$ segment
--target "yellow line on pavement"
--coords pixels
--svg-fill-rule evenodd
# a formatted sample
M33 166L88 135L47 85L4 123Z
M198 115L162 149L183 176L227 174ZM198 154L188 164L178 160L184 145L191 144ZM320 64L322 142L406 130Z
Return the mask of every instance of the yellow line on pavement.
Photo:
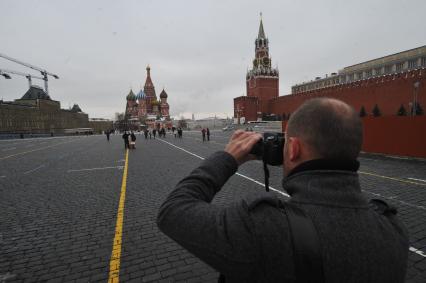
M110 262L109 276L108 283L118 283L119 281L120 261L121 253L122 237L122 233L124 213L124 209L126 190L127 179L128 165L128 148L126 151L125 164L123 176L122 181L121 191L118 210L117 214L117 218L115 232L115 236L113 241L112 252Z
M398 178L385 176L373 173L367 172L359 171L357 172L361 174L368 175L378 177L386 179L388 179L405 183L407 183L422 186L426 186L426 184L421 183L417 182L410 181Z
M68 143L74 141L75 139L68 141L59 143L52 145L40 148L27 151L14 154L3 157L0 157L0 160L2 160L13 157L29 153L45 149L49 148L62 144Z

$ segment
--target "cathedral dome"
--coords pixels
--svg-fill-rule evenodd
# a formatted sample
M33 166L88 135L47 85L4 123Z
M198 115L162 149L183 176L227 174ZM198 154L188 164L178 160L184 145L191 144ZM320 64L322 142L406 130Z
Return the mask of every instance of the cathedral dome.
M168 96L164 89L163 89L161 93L160 94L160 98L167 98Z
M139 99L144 99L145 98L145 94L143 90L141 89L137 95L136 94L136 99L141 100Z
M130 90L130 91L126 98L128 101L135 101L136 99L136 97L132 90Z

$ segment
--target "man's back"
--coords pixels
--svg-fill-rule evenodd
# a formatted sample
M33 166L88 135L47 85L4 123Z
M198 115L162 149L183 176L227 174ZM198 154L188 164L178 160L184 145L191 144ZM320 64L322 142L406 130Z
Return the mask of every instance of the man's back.
M405 267L408 249L407 234L403 225L391 214L386 216L373 210L359 189L358 177L356 173L329 171L323 171L306 171L295 175L284 182L284 186L292 197L289 202L298 206L312 219L320 241L325 282L403 282L405 275ZM270 196L263 200L256 199L250 204L255 231L265 231L259 233L259 240L264 259L265 280L270 282L289 279L294 276L294 267L293 248L287 220L284 210L276 207L276 201ZM279 202L279 206L288 205L284 202Z
M227 282L296 282L292 240L289 226L283 206L288 205L273 193L260 192L254 195L248 195L240 201L228 207L220 207L206 204L213 199L216 188L220 188L236 170L235 162L223 153L217 153L204 161L202 165L180 182L161 207L158 218L158 223L161 230L187 249L217 270L225 275ZM317 231L320 242L325 282L404 282L408 246L408 239L404 226L397 221L395 217L380 215L370 208L367 201L361 192L357 173L349 171L325 170L305 170L285 179L283 186L291 196L290 202L302 208L312 220Z

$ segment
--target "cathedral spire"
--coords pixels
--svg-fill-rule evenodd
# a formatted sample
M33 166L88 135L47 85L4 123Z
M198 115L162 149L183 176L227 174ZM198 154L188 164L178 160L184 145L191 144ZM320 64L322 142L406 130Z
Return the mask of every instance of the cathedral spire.
M264 31L262 17L262 12L260 12L260 23L258 35L258 39L264 38L262 39L266 38Z
M145 83L145 88L149 87L148 88L152 87L153 89L153 85L150 74L150 69L151 69L149 65L148 64L146 68L147 74L147 75ZM145 90L146 93L146 89Z

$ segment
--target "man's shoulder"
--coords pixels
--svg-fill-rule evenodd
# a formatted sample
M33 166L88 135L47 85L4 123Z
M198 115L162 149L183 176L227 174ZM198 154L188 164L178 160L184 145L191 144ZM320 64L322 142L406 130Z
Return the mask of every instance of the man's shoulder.
M252 211L262 206L277 208L277 209L285 205L285 202L276 195L276 194L268 192L261 191L259 192L258 192L246 195L242 200L242 201L249 211Z

